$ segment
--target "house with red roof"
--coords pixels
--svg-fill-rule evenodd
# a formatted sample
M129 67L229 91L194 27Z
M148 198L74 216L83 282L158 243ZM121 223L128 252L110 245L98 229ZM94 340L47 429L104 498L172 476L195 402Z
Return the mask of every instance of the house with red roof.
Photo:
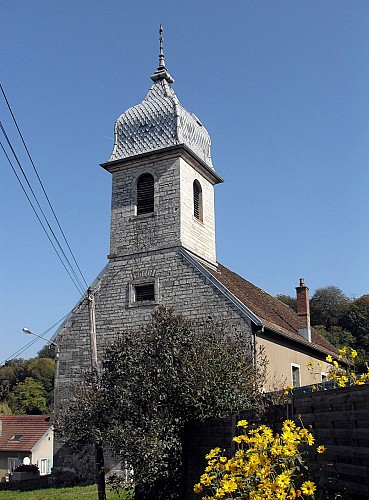
M49 416L43 415L0 415L0 482L4 482L6 475L12 474L17 466L23 463L30 463L38 466L41 475L45 475L51 473L53 458L53 431Z

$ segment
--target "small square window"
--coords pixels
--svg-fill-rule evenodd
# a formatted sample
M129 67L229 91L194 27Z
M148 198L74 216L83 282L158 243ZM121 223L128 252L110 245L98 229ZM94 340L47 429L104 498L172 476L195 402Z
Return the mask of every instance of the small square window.
M135 298L135 302L154 301L155 299L155 287L154 283L146 283L148 284L136 285L134 286Z

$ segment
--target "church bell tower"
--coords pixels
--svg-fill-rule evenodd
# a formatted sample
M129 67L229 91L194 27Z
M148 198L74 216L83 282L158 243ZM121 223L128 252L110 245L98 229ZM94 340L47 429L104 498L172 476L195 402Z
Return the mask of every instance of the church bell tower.
M109 259L114 262L127 256L177 247L183 247L196 257L212 265L216 265L214 199L214 185L223 181L215 171L210 156L210 136L198 118L181 105L172 87L173 79L166 68L163 49L162 27L160 27L160 43L159 66L151 77L153 84L142 102L124 112L116 121L114 149L109 160L101 166L112 174L111 230Z

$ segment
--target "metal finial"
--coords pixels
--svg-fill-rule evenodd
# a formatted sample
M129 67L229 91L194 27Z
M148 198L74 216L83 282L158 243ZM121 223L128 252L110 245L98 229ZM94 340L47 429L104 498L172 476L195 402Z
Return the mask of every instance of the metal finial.
M169 73L166 68L165 63L163 45L163 28L160 24L159 33L160 48L159 53L159 65L157 69L153 75L152 74L151 78L154 82L162 80L165 80L170 84L174 82L174 80Z
M163 46L163 29L162 25L160 25L159 32L160 49L159 54L159 68L165 68L165 64Z

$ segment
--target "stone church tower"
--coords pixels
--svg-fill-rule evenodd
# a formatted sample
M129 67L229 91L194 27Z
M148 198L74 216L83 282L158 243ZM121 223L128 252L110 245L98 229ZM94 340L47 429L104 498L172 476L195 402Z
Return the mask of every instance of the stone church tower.
M214 207L214 185L222 180L216 173L211 161L209 134L196 116L185 109L179 101L171 85L173 81L165 66L163 51L161 42L159 66L151 78L154 82L144 100L121 115L115 125L115 145L109 161L102 165L113 176L110 257L111 263L131 255L140 255L144 252L161 252L181 246L211 265L216 265Z

